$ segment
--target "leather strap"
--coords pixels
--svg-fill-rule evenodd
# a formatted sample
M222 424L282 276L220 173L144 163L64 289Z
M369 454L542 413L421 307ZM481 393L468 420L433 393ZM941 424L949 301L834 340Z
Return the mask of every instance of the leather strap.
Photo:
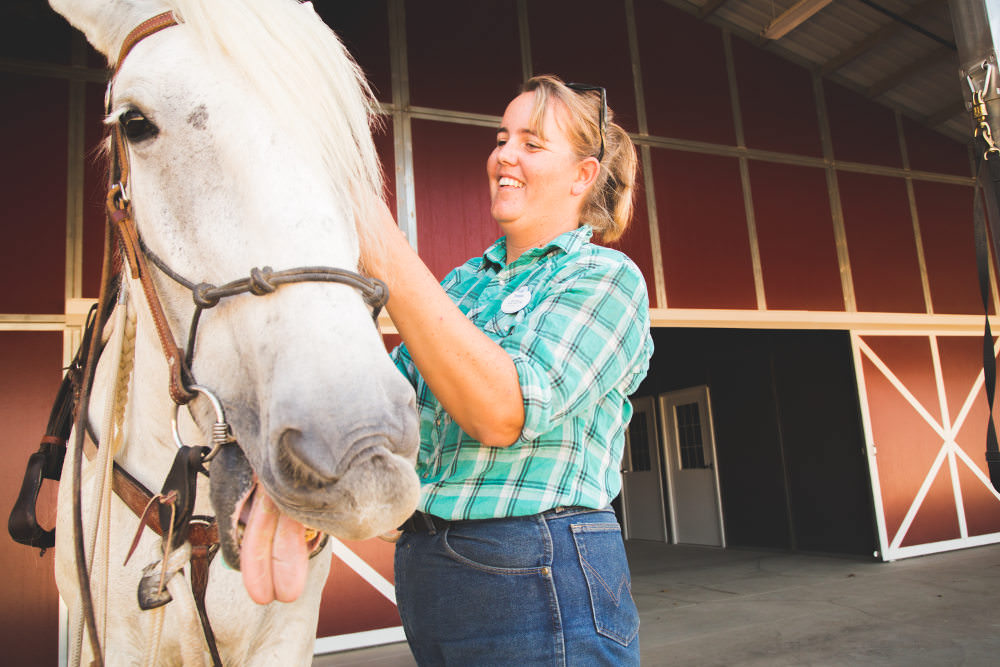
M994 255L1000 258L1000 200L1000 152L991 149L979 135L974 144L977 153L978 171L974 197L974 227L977 263L981 295L985 317L983 347L984 390L987 400L988 412L985 459L993 488L1000 491L1000 447L994 422L994 405L997 381L996 362L993 352L993 336L989 322L990 302L990 286L989 269L990 257L988 236L992 236ZM992 234L987 234L987 223ZM989 215L983 210L985 205Z
M114 71L115 75L128 54L138 42L151 35L165 28L170 27L178 23L171 11L167 11L144 21L135 27L126 37L121 47L116 63Z
M139 249L138 236L131 210L128 204L124 210L109 214L115 224L133 273L133 277L139 278L170 373L169 393L173 401L179 405L185 405L194 398L197 394L186 389L185 374L186 365L184 353L176 343L155 287L144 255Z
M218 527L214 517L193 516L187 524L187 538L192 547L190 561L190 583L207 645L213 660L213 665L221 667L222 663L214 634L207 612L205 601L211 563L218 551L219 540ZM138 518L142 519L146 507L153 498L153 494L115 462L113 470L113 490ZM151 512L146 515L146 525L162 537L164 533L159 512Z
M113 472L113 490L137 517L142 517L144 510L153 496L151 492L118 464L115 462ZM194 516L192 520L189 540L193 546L209 546L218 543L218 529L214 518L199 516ZM158 512L152 512L147 519L147 525L159 535L164 535Z
M140 280L170 372L170 382L169 391L172 399L180 406L191 401L197 395L187 390L184 374L184 354L176 343L157 294L141 248L128 195L128 185L130 174L127 148L120 127L116 124L111 126L111 167L109 171L108 193L106 201L106 211L109 221L117 233L124 254L134 278ZM122 45L111 81L113 86L114 79L128 54L138 42L164 29L177 25L173 12L167 11L142 22L127 35ZM109 90L108 99L109 105L113 97Z
M37 451L29 457L21 489L9 516L8 530L12 538L19 543L38 548L44 553L46 549L55 545L55 529L44 530L37 521L36 508L39 493L44 479L59 481L65 456L67 442L70 436L74 420L74 414L90 343L99 319L98 308L94 305L88 315L82 342L64 376L51 409L45 432Z

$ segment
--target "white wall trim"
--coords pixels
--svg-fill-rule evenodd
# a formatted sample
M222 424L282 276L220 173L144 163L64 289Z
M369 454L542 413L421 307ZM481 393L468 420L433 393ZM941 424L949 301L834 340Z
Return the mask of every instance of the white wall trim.
M405 635L402 626L394 627L334 636L317 638L314 647L314 655L319 655L406 641Z

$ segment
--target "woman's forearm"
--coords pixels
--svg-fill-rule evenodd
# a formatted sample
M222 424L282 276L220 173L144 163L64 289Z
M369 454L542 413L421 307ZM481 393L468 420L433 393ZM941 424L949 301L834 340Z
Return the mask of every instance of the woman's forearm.
M370 268L375 275L387 283L390 296L387 309L413 360L431 390L451 417L466 433L485 445L505 447L513 443L520 434L524 421L524 411L516 367L508 354L473 324L454 304L393 222L391 231L386 227L380 255Z

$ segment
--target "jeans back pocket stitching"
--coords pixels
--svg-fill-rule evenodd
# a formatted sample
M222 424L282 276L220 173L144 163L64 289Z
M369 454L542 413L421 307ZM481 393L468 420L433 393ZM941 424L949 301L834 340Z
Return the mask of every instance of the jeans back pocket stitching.
M623 599L622 592L623 589L630 591L627 578L623 576L622 580L619 585L617 592L613 591L611 587L607 582L600 574L594 566L589 563L585 558L581 558L584 566L592 573L599 583L602 588L606 591L617 607L620 607Z
M637 623L634 632L628 637L616 632L605 624L599 621L596 604L591 587L591 578L587 573L593 573L600 585L615 602L617 608L621 610L621 604L623 599L621 595L615 596L606 583L586 557L586 548L575 536L579 534L620 531L618 524L601 523L599 524L571 524L570 527L573 534L581 566L584 570L584 575L590 594L590 607L597 632L615 641L624 646L628 646L638 634L639 624ZM623 578L623 583L632 595L627 576Z

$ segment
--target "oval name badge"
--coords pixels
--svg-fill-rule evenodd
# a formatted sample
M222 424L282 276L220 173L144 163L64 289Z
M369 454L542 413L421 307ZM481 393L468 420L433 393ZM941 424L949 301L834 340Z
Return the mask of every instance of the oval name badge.
M530 289L523 286L518 288L504 299L501 305L502 311L507 314L513 314L518 312L524 308L530 301L532 295Z

